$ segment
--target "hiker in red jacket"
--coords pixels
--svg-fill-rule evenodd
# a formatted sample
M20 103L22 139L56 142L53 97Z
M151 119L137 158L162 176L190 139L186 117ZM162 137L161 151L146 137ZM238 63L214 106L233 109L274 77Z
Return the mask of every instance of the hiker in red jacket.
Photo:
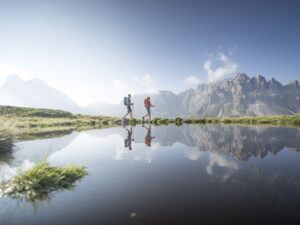
M144 99L144 107L146 108L147 114L141 118L144 120L145 117L149 116L150 121L151 119L151 107L153 107L155 106L151 104L150 97L146 97L148 98Z

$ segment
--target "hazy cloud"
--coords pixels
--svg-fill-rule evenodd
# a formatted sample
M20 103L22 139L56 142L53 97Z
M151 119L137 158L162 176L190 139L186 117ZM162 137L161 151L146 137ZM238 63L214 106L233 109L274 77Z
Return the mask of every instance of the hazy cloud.
M189 88L194 88L198 86L199 84L203 83L202 79L198 78L197 76L192 75L188 77L184 80L184 85Z
M156 93L157 91L157 89L155 87L153 78L148 74L145 75L141 77L135 76L132 78L133 84L132 83L133 88L137 90L137 91L141 91L143 93Z
M147 74L143 76L133 76L131 77L127 80L116 79L112 81L113 83L114 89L115 90L111 92L114 93L113 100L115 103L119 102L122 97L128 95L126 94L131 93L132 95L139 94L151 93L155 93L158 91L155 87L153 78L148 74Z
M207 74L207 79L209 82L213 82L223 78L227 76L231 75L237 71L238 65L237 63L232 60L231 54L226 54L222 52L218 52L216 56L213 55L209 60L205 61L203 67Z

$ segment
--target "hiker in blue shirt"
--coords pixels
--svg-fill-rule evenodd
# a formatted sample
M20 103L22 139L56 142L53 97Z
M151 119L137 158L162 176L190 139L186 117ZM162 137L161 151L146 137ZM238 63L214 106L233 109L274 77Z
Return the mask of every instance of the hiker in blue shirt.
M131 119L133 119L132 113L132 109L131 106L135 104L131 102L131 94L128 94L128 97L124 97L124 105L127 106L127 114L123 116L123 120L124 119L128 116L126 115L130 115Z

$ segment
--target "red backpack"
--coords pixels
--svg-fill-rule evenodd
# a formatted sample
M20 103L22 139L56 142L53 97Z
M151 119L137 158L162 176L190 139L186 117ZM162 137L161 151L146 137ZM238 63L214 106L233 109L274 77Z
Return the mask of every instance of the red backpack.
M150 104L150 100L149 102L147 98L145 99L144 100L144 107L148 108Z

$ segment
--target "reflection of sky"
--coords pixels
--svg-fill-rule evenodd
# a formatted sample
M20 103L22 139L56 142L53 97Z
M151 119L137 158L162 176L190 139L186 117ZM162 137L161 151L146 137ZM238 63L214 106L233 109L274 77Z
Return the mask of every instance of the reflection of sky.
M134 128L134 140L131 151L124 146L124 140L127 136L127 132L122 128L116 128L78 132L58 138L20 142L16 144L18 149L13 152L14 159L6 164L2 164L1 175L14 174L18 169L30 166L35 162L42 160L44 155L48 155L48 161L53 165L65 165L70 163L87 167L89 174L80 181L72 191L60 191L53 194L49 203L39 206L36 212L22 203L22 210L17 208L17 203L10 199L0 199L0 225L5 224L5 219L9 218L10 224L17 224L21 221L26 221L26 225L39 224L43 221L48 221L54 224L62 224L62 218L69 223L86 218L96 221L114 218L121 224L128 218L132 212L150 213L148 218L162 218L166 212L172 215L174 207L189 214L190 205L199 206L199 210L207 210L208 215L214 215L216 209L223 211L235 195L237 191L242 191L237 202L241 201L240 196L245 197L247 201L260 192L261 181L270 175L277 174L292 176L297 180L299 176L299 153L293 150L284 149L275 155L269 153L262 159L255 157L251 157L246 161L239 161L232 155L218 149L208 149L212 144L213 139L208 138L211 130L196 126L201 130L192 132L193 138L183 128L168 128L167 136L160 132L167 127L154 127L152 135L156 136L150 148L144 144L145 131L138 127ZM176 132L170 133L172 129L177 132L181 129L187 139L181 139L184 135L174 136ZM255 177L251 172L254 167L260 172ZM222 139L222 144L234 144L226 139ZM282 142L282 137L274 134ZM229 188L221 189L228 185L233 185ZM203 144L194 140L208 142ZM256 145L254 141L252 148L256 149ZM253 184L251 179L259 180ZM246 135L238 135L235 137L243 137ZM246 212L248 210L242 210L238 213ZM241 186L247 188L240 190ZM220 130L222 134L226 130ZM294 145L290 140L290 146ZM241 185L235 189L235 185ZM131 224L127 220L125 224ZM289 134L290 139L293 133ZM202 138L205 134L207 138Z
M228 179L233 173L239 169L238 161L224 151L218 153L216 142L210 135L217 131L213 128L207 130L208 127L190 127L194 131L186 137L181 134L187 134L186 129L189 127L173 128L169 126L167 127L154 127L152 131L153 135L157 136L152 142L151 147L146 146L144 142L144 137L147 133L140 127L133 127L133 134L132 151L124 146L124 139L127 138L127 131L121 128L115 128L99 130L94 130L82 132L74 132L68 135L62 137L29 141L25 141L16 143L16 151L13 152L13 161L9 163L14 167L19 167L24 161L33 162L39 162L47 158L51 163L58 164L64 164L73 163L89 167L96 164L105 165L113 161L123 161L128 164L136 162L145 163L157 163L167 161L175 163L180 163L186 159L199 162L203 165L203 169L208 175L219 177L224 180ZM243 140L246 142L247 132L240 136L238 132L234 140L222 138L222 143L235 149L241 149L245 148ZM262 135L268 131L268 129L258 129L253 126L248 129L243 131L251 132L251 136L247 137L257 141L252 144L258 143L256 137L252 134ZM244 128L237 127L238 128L220 131L230 134ZM274 133L271 138L280 143L281 138ZM209 149L211 145L215 150ZM170 146L165 146L167 142ZM259 148L264 147L259 144ZM244 151L238 151L239 154ZM221 140L218 134L217 137ZM255 147L250 146L255 150Z
M66 135L62 137L36 140L18 142L14 145L16 145L17 152L16 150L13 155L15 159L15 161L19 161L21 162L25 160L28 160L32 162L39 162L46 159L49 156L55 152L63 149L67 146L75 139L78 134L77 132L73 132L72 134Z
M179 142L175 143L171 146L160 146L158 142L153 142L150 148L143 143L132 143L133 149L130 150L124 146L124 137L122 137L122 130L116 129L111 132L107 132L103 135L101 131L74 133L58 138L40 140L26 141L17 143L17 150L14 154L14 160L12 164L19 166L25 162L39 162L45 159L54 164L62 165L72 163L88 167L104 161L107 163L113 160L131 162L140 162L151 163L156 161L166 160L170 161L174 157L164 158L165 150L176 157L176 162L186 159L193 161L206 161L206 172L211 175L217 175L218 171L213 168L220 167L225 168L226 173L222 175L223 179L227 179L234 171L238 169L237 163L228 157L222 156L214 153L202 152L196 147L189 147ZM4 171L12 171L7 169Z

